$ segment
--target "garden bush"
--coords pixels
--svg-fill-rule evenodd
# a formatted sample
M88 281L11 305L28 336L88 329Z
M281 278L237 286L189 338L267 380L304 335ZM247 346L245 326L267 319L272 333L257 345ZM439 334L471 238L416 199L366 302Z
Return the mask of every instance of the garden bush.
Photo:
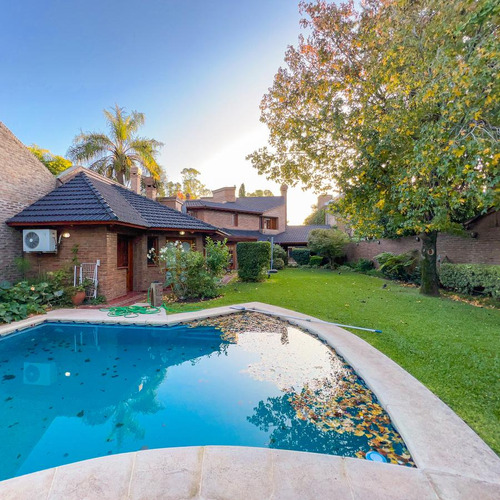
M353 265L354 270L359 271L357 272L365 273L373 269L374 269L374 262L368 259L361 258L357 261Z
M200 252L190 250L186 252L181 243L170 244L159 250L158 261L164 264L166 272L166 286L170 286L173 294L177 299L198 298L213 298L218 296L222 278L229 263L229 251L225 242L215 242L207 238L205 247L206 257Z
M288 255L285 249L278 244L274 244L273 249L273 260L279 259L283 259L284 265L288 264Z
M440 266L439 275L441 283L444 288L468 295L481 294L496 298L500 298L500 266L493 266L477 264L458 264L444 263Z
M314 267L318 267L322 264L323 258L322 256L318 256L314 255L315 256L310 256L309 262L309 266L310 265Z
M271 244L268 242L241 242L237 244L238 275L241 280L247 282L260 281L264 280L270 264L271 250Z
M273 259L273 269L277 270L281 270L284 269L285 265L285 263L283 259L281 258L277 258Z
M298 248L291 250L290 256L295 260L297 264L302 265L307 265L309 264L310 254L310 250L306 249Z
M64 284L59 280L49 280L32 283L25 280L17 283L13 285L5 281L0 283L0 323L8 323L26 318L31 314L45 313L46 309L54 305L66 305L71 299L65 291Z
M310 232L308 238L308 246L311 251L312 252L327 259L330 268L333 268L335 264L335 260L345 255L345 248L350 238L343 232L337 229L315 229Z
M397 255L390 252L384 252L374 257L380 265L379 269L385 277L396 280L420 284L420 275L418 254L417 250Z

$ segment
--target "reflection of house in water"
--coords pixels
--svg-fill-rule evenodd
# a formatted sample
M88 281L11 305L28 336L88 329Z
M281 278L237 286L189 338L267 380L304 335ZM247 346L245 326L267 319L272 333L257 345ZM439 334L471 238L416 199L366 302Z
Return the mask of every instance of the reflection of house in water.
M79 417L85 425L99 425L108 421L113 423L109 439L120 442L127 433L139 438L144 432L135 419L137 415L157 412L162 407L157 400L157 389L166 376L169 367L188 362L195 364L198 358L223 351L226 345L214 329L198 328L186 334L186 327L141 327L71 324L53 324L42 325L24 333L0 341L0 435L4 464L0 479L14 476L39 441L57 417Z

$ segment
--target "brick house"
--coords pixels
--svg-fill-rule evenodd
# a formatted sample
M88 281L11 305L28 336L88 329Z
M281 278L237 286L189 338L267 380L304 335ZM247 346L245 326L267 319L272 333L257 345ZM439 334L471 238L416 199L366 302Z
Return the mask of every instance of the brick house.
M98 263L99 292L109 300L125 295L129 292L146 290L152 281L164 281L164 274L148 255L148 250L152 248L159 249L168 242L180 241L189 248L203 251L205 236L222 237L221 233L214 226L155 201L155 190L151 179L145 179L147 197L140 194L141 182L137 167L132 170L132 190L83 167L74 167L57 176L60 185L7 221L10 228L16 228L20 233L22 229L52 229L57 231L57 251L52 253L24 253L31 262L33 273L41 273L71 266L73 260L77 259L81 263ZM17 243L23 248L20 236Z
M329 228L329 225L291 226L287 224L287 186L283 185L280 190L282 196L250 197L236 197L236 187L224 187L213 191L213 196L199 199L182 201L177 198L163 198L161 201L178 210L193 216L218 228L225 233L233 259L233 267L237 267L236 256L236 244L241 241L268 241L272 236L275 243L282 245L287 250L293 247L306 246L310 230L318 228Z
M6 225L5 221L55 188L57 184L57 180L50 172L12 133L4 124L0 122L0 163L3 179L0 185L0 280L14 281L22 278L15 264L16 257L22 257L22 236L20 232Z

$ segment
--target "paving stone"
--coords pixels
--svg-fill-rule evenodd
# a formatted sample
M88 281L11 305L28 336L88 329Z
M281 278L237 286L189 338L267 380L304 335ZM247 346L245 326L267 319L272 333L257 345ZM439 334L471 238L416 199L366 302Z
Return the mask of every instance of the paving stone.
M479 481L472 479L449 475L433 473L427 473L433 485L441 500L496 500L500 499L500 483L495 484L487 482Z
M127 498L133 463L135 456L134 452L120 455L103 457L58 467L52 483L52 488L48 500L109 500Z
M203 460L200 496L205 500L234 500L238 499L253 500L261 500L269 498L272 492L272 456L270 450L258 448L232 447L210 447L205 448Z
M155 499L172 500L190 499L196 497L199 491L203 453L203 447L187 447L185 448L174 448L143 451L137 452L135 464L130 486L130 500L151 500Z
M429 481L423 473L417 469L397 465L378 463L357 459L345 458L345 468L352 492L353 500L435 500L439 500Z
M0 482L0 498L3 500L23 500L44 499L48 496L56 468L33 473L28 475L15 478Z
M273 463L273 500L286 500L297 498L304 500L315 500L319 499L340 500L351 499L351 494L349 483L344 468L343 458L335 456L309 453L301 453L279 450L281 451L272 451Z

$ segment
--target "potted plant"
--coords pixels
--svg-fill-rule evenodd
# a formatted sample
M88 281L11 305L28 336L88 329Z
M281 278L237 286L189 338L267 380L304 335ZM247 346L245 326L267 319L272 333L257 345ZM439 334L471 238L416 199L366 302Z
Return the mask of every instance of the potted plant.
M74 306L78 306L82 304L85 299L86 295L86 289L92 282L91 280L85 279L81 284L73 286L66 287L66 292L71 299Z

